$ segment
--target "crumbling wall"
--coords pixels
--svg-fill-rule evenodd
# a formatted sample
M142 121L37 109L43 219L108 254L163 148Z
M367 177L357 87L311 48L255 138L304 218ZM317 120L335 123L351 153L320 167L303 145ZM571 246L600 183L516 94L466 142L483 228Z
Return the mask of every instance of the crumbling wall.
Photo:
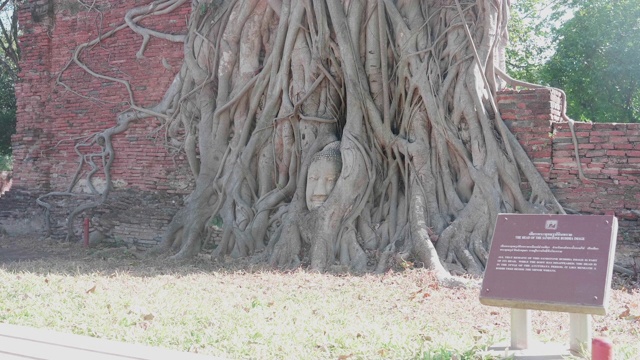
M83 142L95 134L116 124L116 116L129 108L131 101L125 86L118 82L91 75L83 66L98 74L129 82L134 93L134 103L139 106L151 106L161 99L182 64L183 44L152 37L142 57L135 56L142 46L143 37L126 28L79 53L79 64L72 60L77 47L124 23L125 12L136 6L148 5L152 1L100 0L85 3L74 0L38 0L23 3L19 11L19 20L23 33L20 39L22 51L20 79L16 85L17 105L17 132L12 138L14 159L13 190L3 197L0 207L3 211L0 221L9 228L25 215L28 207L30 212L38 211L34 198L49 191L66 191L77 170L79 158L97 149L93 148L77 148L76 144ZM137 122L125 133L114 137L113 145L117 150L111 173L115 190L105 205L82 216L91 217L93 230L99 229L118 239L144 246L157 242L164 228L181 204L182 196L189 193L193 185L183 153L167 145L164 140L164 129L158 119L148 118ZM164 33L186 34L186 21L190 12L190 3L186 2L179 10L169 14L149 17L140 24ZM79 203L80 199L52 198L51 221L54 238L64 235L69 204ZM99 171L92 184L100 190L107 184ZM86 180L80 180L73 192L89 192ZM76 223L76 233L80 232L82 224L82 217ZM80 172L85 175L89 169L85 166ZM43 232L41 220L38 231Z
M558 200L569 213L590 214L612 214L619 218L619 247L640 249L640 186L640 124L583 123L575 121L573 135L569 123L561 119L561 96L559 92L545 89L535 90L505 91L500 94L498 101L500 113L529 155L545 180L549 183ZM579 161L576 159L576 147Z
M126 88L120 83L92 75L76 63L69 64L78 46L97 38L103 33L123 23L126 11L136 5L141 6L152 2L119 0L115 1L97 0L86 5L75 0L39 0L22 5L19 14L20 25L24 32L20 39L22 54L20 79L16 86L18 123L17 132L12 140L14 145L14 180L17 186L39 192L67 189L76 171L79 156L91 152L88 148L75 148L76 144L102 130L115 125L116 115L128 109L131 102ZM92 71L102 75L128 81L135 94L134 102L140 106L151 106L160 100L182 64L183 44L151 38L143 57L137 58L143 38L128 28L79 53L79 60ZM182 154L166 146L164 139L164 129L156 118L137 121L125 134L115 137L113 145L117 150L112 173L115 187L151 191L185 193L189 191L190 181ZM177 34L186 32L186 21L191 8L188 2L178 11L165 15L149 17L141 23L155 30ZM100 186L100 175L95 182Z
M640 124L575 123L574 131L577 143L579 162L576 160L572 134L568 124L556 124L553 129L553 168L550 176L554 191L560 202L575 212L591 214L615 214L618 218L620 227L623 231L624 240L640 243L640 229L638 221L640 211ZM580 178L579 169L583 172L584 178Z
M552 126L556 123L562 122L561 111L561 96L560 92L541 89L534 90L506 90L501 92L498 97L498 105L501 116L523 147L544 179L549 182L552 167L553 149Z

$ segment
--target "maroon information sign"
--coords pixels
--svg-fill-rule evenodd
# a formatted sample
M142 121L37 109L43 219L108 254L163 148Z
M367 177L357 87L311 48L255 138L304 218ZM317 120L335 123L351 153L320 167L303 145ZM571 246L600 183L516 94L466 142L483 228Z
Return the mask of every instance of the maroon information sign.
M489 305L516 308L599 314L605 314L612 272L617 232L617 219L613 216L587 215L544 215L500 214L497 219L479 302Z

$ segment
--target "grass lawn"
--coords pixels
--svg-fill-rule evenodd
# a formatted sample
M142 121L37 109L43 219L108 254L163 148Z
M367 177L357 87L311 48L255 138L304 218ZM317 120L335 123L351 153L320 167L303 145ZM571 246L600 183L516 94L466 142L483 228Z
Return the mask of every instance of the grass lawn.
M63 259L57 257L0 265L0 322L37 327L127 342L138 343L237 359L479 359L484 348L509 338L509 309L482 306L478 300L479 288L453 289L439 287L429 272L417 269L380 275L318 274L301 270L287 273L244 266L225 266L202 259L183 265L113 253L107 256L78 249L76 256ZM612 293L608 316L593 316L594 336L605 336L614 342L617 359L640 359L640 291L618 280ZM538 340L568 343L569 319L567 314L535 311L533 315L533 328Z

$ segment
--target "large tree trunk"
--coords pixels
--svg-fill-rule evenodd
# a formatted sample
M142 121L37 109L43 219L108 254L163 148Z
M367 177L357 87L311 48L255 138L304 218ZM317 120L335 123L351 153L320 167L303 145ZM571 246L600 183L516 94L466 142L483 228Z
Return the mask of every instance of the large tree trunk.
M562 212L547 186L502 121L494 101L499 82L493 69L503 63L509 5L507 0L303 1L275 0L194 0L190 26L185 42L185 62L168 97L173 98L172 113L166 117L170 136L183 143L197 183L184 210L174 217L160 249L173 252L173 258L186 259L200 252L207 222L217 214L223 218L224 236L213 256L255 257L284 268L304 264L321 271L337 264L355 271L384 271L395 264L412 263L432 268L444 279L450 272L480 275L485 267L494 221L499 212ZM319 208L309 209L305 200L308 171L318 151L339 140L343 167L331 192ZM533 187L531 198L526 200L519 188L523 176Z

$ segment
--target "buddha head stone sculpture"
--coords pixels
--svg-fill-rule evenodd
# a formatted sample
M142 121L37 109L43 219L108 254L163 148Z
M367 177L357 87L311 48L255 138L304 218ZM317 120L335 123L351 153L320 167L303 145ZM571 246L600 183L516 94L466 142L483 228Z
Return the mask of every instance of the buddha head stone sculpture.
M313 156L312 161L309 167L307 176L306 199L306 203L309 210L314 210L321 206L326 200L333 189L341 171L342 165L342 160L340 150L340 142L336 141L329 144Z

